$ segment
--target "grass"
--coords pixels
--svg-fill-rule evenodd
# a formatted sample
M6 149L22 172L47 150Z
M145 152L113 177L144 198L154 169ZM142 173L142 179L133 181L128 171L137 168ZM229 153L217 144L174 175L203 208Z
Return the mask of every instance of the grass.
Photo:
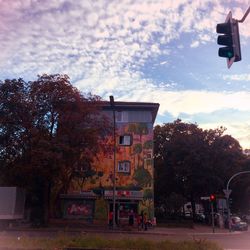
M93 249L105 249L120 250L124 249L129 250L190 250L223 250L215 243L203 240L197 240L183 241L173 242L168 240L166 241L157 242L143 239L138 239L130 240L132 239L111 240L100 237L87 236L83 235L82 237L70 237L62 233L62 234L53 239L45 238L30 238L23 236L16 238L11 237L7 237L1 241L0 245L0 249L3 247L8 247L8 249L15 248L27 250L29 249L44 250L60 250L67 249L67 247L75 247Z

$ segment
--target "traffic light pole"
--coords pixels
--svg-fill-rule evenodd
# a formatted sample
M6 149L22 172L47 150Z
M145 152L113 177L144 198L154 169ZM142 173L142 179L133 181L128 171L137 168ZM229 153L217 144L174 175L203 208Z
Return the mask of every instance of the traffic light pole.
M237 22L242 23L243 23L246 18L248 15L250 11L250 5L249 7L244 15L241 20L237 20Z
M234 19L232 16L232 12L230 10L229 12L224 23L221 23L217 24L216 28L216 32L219 34L217 39L217 43L218 45L222 45L224 46L219 48L218 53L219 57L223 57L227 59L227 67L230 68L233 63L237 62L242 60L241 53L240 39L239 28L239 23L243 23L246 18L250 12L250 5L249 7L244 15L241 20Z
M211 209L212 221L212 226L213 234L215 232L215 228L214 217L214 208L213 201L210 201L211 205Z

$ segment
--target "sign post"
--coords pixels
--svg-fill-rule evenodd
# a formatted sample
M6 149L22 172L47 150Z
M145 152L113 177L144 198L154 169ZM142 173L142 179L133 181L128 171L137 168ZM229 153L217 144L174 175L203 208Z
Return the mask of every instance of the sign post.
M215 228L214 217L214 206L212 201L210 202L211 206L212 220L212 226L213 234L215 232Z

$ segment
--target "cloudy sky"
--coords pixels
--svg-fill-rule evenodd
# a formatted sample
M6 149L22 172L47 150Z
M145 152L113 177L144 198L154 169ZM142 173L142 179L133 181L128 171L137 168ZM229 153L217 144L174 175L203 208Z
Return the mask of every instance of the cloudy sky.
M51 74L60 73L69 75L72 83L84 92L91 92L99 95L104 99L108 100L110 94L114 96L115 100L125 101L157 102L161 104L156 123L160 124L173 121L178 118L186 122L196 123L203 128L216 128L224 125L227 129L227 133L238 139L243 148L250 148L250 16L239 26L241 39L242 61L233 64L231 68L227 68L225 59L218 57L218 50L216 28L216 23L223 23L230 9L234 18L241 19L250 4L248 0L94 0L0 0L0 80L22 77L26 80L35 80L38 74Z

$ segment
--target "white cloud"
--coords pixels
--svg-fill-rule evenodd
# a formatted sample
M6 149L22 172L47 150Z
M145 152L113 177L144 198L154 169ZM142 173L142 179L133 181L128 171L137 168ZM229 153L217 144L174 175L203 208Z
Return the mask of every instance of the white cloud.
M164 65L168 63L167 61L164 61L160 62L160 65Z
M137 101L139 96L143 96L142 101L148 102L152 101L156 102L160 100L161 107L160 105L159 113L162 115L166 112L171 113L174 117L178 117L182 113L191 114L189 115L200 113L211 113L218 110L227 109L235 109L241 111L250 111L250 92L218 92L196 91L169 91L152 86L150 88L140 89L136 90L126 98L127 100L132 99Z
M233 121L230 123L221 122L205 123L199 124L199 128L200 127L204 129L213 129L218 128L221 126L226 127L227 131L226 129L225 134L228 134L238 140L243 149L250 149L250 119L248 120L247 120L243 123L238 123L237 121Z
M199 41L193 41L190 46L192 48L198 47L200 43Z
M164 54L159 47L177 38L185 32L192 32L194 40L190 47L195 47L205 42L210 42L214 34L214 22L223 16L223 13L218 11L223 6L221 1L202 0L190 1L186 0L174 1L168 1L162 0L154 1L138 0L133 2L129 0L116 1L106 0L94 2L90 0L79 1L67 0L46 0L39 2L25 0L17 1L0 1L0 8L1 21L0 26L0 48L2 52L0 59L0 66L9 73L9 66L18 61L15 65L15 72L21 76L29 73L35 75L49 69L59 73L61 69L58 62L64 62L63 68L69 72L74 66L74 62L68 58L72 56L72 49L77 48L73 54L78 57L77 66L81 66L78 73L74 70L70 75L72 79L77 79L80 73L83 77L99 70L99 74L105 71L117 72L117 77L126 68L133 67L132 72L136 66L137 71L144 65L146 60L157 55ZM25 69L24 64L31 60L36 66L29 71ZM6 58L10 60L6 65ZM170 51L166 52L171 55Z
M177 0L173 1L159 0L155 1L147 0L102 0L98 1L86 0L79 1L71 0L45 0L41 1L23 0L8 1L0 0L0 48L1 52L0 63L1 73L10 77L23 77L31 81L37 74L48 73L65 73L69 75L74 83L85 92L91 91L108 99L109 94L113 93L119 100L161 102L160 113L163 114L169 112L175 117L184 112L188 114L195 114L201 112L209 113L219 109L234 108L240 110L249 110L250 104L250 98L249 93L240 92L234 93L220 93L201 91L168 91L176 84L170 81L156 86L150 79L144 79L141 69L148 61L157 56L162 57L161 65L171 66L171 57L174 55L169 44L187 32L191 34L192 40L190 47L196 47L215 40L215 23L223 22L228 11L225 1L219 0ZM232 11L237 18L241 18L249 1L244 0ZM249 74L223 76L224 80L250 81ZM246 38L250 37L249 19L240 27L241 35ZM186 42L182 41L176 48L184 50Z
M234 74L232 75L224 75L222 76L223 80L239 81L250 81L250 74Z

